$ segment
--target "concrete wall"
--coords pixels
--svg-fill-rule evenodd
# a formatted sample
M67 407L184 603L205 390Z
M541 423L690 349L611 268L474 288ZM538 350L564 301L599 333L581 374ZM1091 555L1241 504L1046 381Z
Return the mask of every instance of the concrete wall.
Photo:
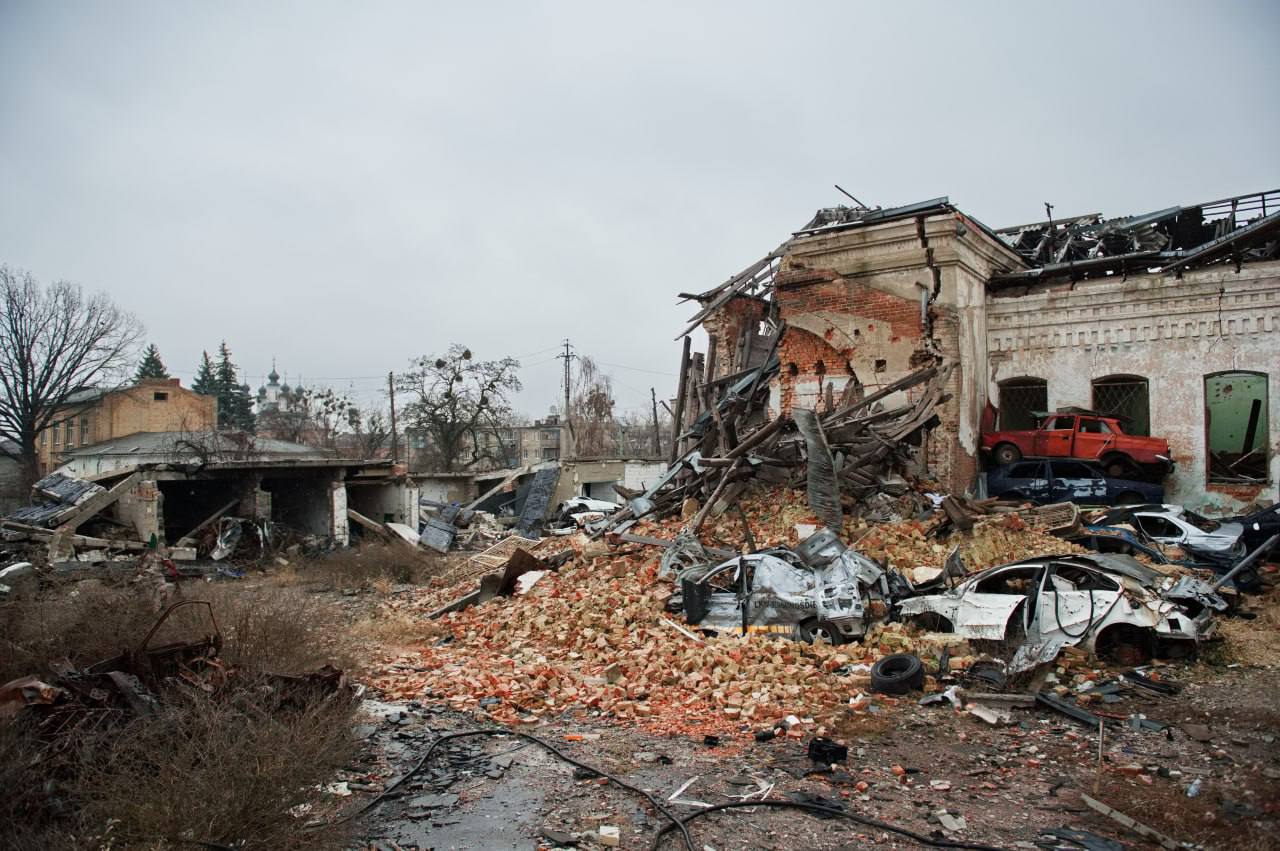
M448 503L452 502L467 503L475 499L478 493L474 478L469 476L461 477L434 477L427 474L418 478L421 497L438 502Z
M989 298L987 309L989 367L985 389L995 400L999 381L1017 376L1047 379L1049 408L1092 405L1091 380L1115 374L1141 375L1148 379L1152 435L1167 437L1178 466L1166 483L1170 500L1209 510L1233 511L1259 498L1276 499L1280 470L1280 262L1248 264L1239 272L1229 265L1188 272L1181 278L1147 274L1037 286L1030 294L1008 293ZM1225 370L1268 372L1270 483L1260 486L1207 483L1204 395L1204 375Z
M986 402L986 325L985 282L994 272L1020 267L1021 259L958 213L946 212L814 236L793 242L782 262L776 289L780 317L787 325L780 347L781 374L771 387L772 412L788 412L793 405L822 409L828 392L834 400L855 375L869 394L938 359L959 365L946 388L953 398L938 410L942 425L931 433L924 452L930 470L950 491L963 492L973 483L976 472L980 417Z
M418 486L410 481L393 479L385 482L347 482L347 504L356 511L376 521L401 523L417 528L419 521L419 498L421 492Z

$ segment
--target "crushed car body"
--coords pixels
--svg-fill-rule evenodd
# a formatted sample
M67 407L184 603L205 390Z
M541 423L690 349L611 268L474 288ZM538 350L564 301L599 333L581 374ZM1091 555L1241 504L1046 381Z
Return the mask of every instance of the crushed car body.
M808 641L821 640L837 644L861 638L871 623L888 616L892 599L910 591L910 585L899 574L846 547L830 529L820 529L794 549L780 547L702 565L690 565L690 547L681 548L680 557L664 561L678 576L681 591L673 598L673 608L678 604L689 623L714 632L777 632Z
M1042 556L983 570L943 593L904 600L898 609L901 617L934 631L951 632L964 639L983 639L1017 645L1009 669L1021 672L1054 658L1064 646L1076 646L1095 653L1115 644L1154 643L1166 640L1190 643L1190 647L1213 632L1215 613L1227 609L1227 602L1206 583L1186 577L1176 580L1121 554Z

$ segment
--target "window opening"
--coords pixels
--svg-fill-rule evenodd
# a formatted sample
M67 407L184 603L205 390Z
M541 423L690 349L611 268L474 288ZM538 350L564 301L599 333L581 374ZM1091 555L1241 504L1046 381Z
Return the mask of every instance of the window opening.
M1265 482L1268 475L1268 378L1266 374L1253 372L1227 372L1205 376L1205 425L1209 482Z
M1146 436L1150 435L1149 388L1147 379L1140 376L1117 375L1094 380L1092 384L1093 396L1093 410L1116 417L1123 422L1125 433Z

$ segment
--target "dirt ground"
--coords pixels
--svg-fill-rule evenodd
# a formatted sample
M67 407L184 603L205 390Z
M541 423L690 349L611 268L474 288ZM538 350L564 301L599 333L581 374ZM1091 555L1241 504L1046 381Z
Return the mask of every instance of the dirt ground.
M917 696L884 700L829 732L848 748L848 758L832 766L819 766L806 755L812 731L756 742L757 723L715 743L692 736L658 736L608 718L544 717L512 729L496 726L483 711L460 713L428 695L419 700L381 701L372 693L360 733L368 738L360 763L343 775L351 796L336 803L352 814L416 765L439 734L452 732L513 729L539 737L571 756L646 790L682 818L703 807L765 794L769 800L805 800L843 807L849 813L943 841L1004 848L1081 848L1040 834L1055 827L1083 830L1127 848L1160 847L1088 808L1082 796L1090 796L1174 839L1208 848L1280 849L1280 709L1280 668L1257 657L1257 640L1240 645L1230 639L1273 629L1277 591L1253 603L1263 614L1255 621L1232 621L1221 640L1195 662L1164 665L1159 675L1181 687L1170 697L1132 688L1101 710L1122 720L1139 715L1163 729L1135 729L1132 719L1106 725L1099 762L1099 731L1043 707L1012 710L1013 723L994 727L945 703L920 707ZM600 827L619 827L619 848L650 848L667 820L637 794L584 774L533 743L504 735L457 740L374 807L356 817L353 849L520 849L600 846ZM827 849L928 847L884 828L787 809L755 808L714 812L690 825L696 849ZM682 848L678 834L668 833L657 848Z

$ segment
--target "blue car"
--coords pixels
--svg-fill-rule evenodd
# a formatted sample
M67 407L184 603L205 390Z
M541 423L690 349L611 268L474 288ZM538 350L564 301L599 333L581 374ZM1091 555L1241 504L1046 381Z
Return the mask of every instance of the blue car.
M1040 459L1021 461L995 468L987 473L987 491L989 496L1005 499L1021 499L1040 504L1046 504L1069 501L1085 505L1127 505L1164 501L1163 485L1140 481L1108 477L1098 464L1072 459Z

